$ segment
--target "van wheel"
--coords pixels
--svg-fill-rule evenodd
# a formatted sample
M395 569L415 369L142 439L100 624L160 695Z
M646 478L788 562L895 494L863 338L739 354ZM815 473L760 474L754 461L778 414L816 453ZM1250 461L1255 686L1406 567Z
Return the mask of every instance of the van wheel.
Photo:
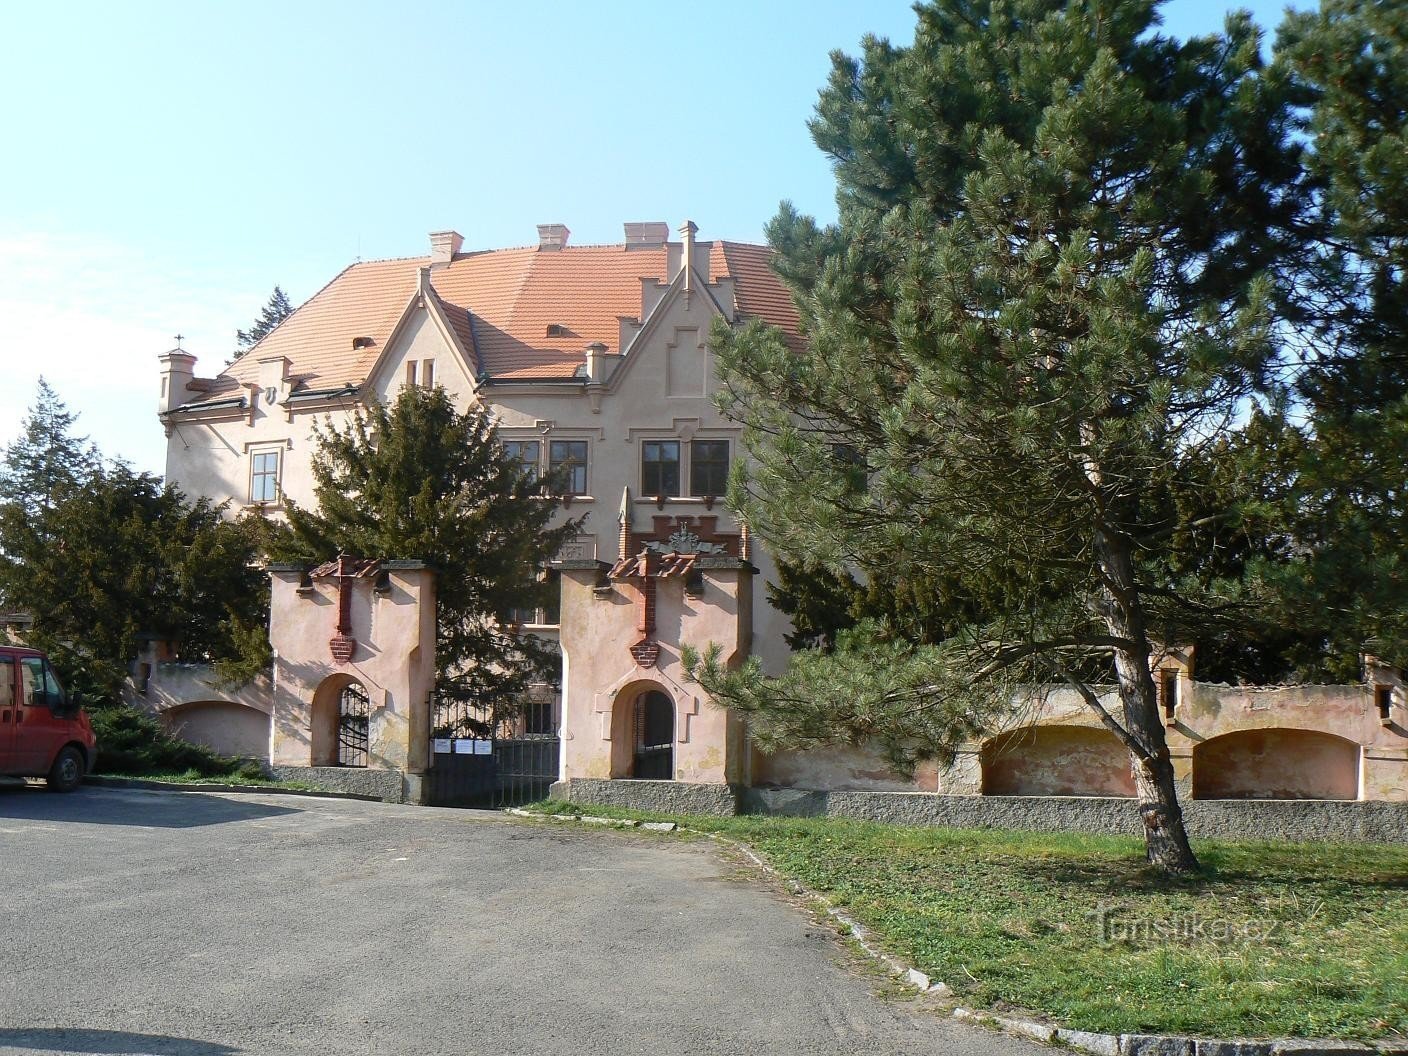
M47 777L47 786L50 791L61 792L70 792L77 788L82 781L85 769L85 761L81 752L71 745L63 748L55 760Z

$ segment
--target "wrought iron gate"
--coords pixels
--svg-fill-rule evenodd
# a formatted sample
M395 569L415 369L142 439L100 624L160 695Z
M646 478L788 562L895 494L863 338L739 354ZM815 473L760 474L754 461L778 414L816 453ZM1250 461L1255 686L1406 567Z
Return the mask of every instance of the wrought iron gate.
M519 805L547 797L548 788L559 776L559 747L560 697L555 691L544 691L502 714L492 706L458 702L434 703L432 764L428 773L429 803L439 806L496 807Z

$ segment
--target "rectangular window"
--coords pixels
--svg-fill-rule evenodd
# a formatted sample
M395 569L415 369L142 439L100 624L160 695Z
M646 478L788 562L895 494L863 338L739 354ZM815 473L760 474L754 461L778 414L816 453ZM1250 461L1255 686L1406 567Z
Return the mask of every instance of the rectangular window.
M417 383L417 363L413 360L408 360L405 366L405 385L408 387L414 387Z
M549 457L549 470L556 486L569 495L585 494L587 490L587 441L552 440L550 444Z
M536 440L504 440L502 444L505 455L508 459L517 462L524 472L534 480L538 478L540 470L540 442Z
M725 440L693 440L691 444L691 496L718 496L725 495L729 470L729 442Z
M47 703L45 688L43 662L40 658L21 658L21 707L45 707Z
M422 361L421 368L421 383L426 388L434 388L434 371L435 363L434 359L427 359Z
M642 494L646 496L675 496L679 494L680 480L680 441L647 440L642 443L642 463L641 482Z
M279 501L279 453L275 451L254 451L251 456L250 501L258 503Z
M11 658L0 658L0 708L9 709L13 707L14 701L14 663Z

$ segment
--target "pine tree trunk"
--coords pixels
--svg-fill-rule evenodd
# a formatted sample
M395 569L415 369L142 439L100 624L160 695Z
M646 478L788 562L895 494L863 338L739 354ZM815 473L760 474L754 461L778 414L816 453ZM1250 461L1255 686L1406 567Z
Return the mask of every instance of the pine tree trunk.
M1130 750L1139 811L1144 827L1148 862L1167 873L1186 873L1200 869L1189 842L1175 788L1173 770L1158 709L1157 694L1149 663L1150 648L1141 604L1135 582L1130 544L1126 538L1101 526L1096 533L1097 561L1106 580L1102 590L1101 613L1112 635L1133 643L1131 647L1116 650L1115 663L1125 727L1138 747Z

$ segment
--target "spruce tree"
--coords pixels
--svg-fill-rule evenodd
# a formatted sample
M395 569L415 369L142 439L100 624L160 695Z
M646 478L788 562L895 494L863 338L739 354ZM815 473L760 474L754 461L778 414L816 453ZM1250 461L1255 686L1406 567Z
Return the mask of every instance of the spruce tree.
M77 485L91 476L99 467L100 459L96 449L86 438L73 435L77 415L69 411L42 375L39 380L36 397L23 424L21 435L6 448L0 467L0 504L16 503L28 511L50 510L60 489Z
M271 332L295 310L280 286L276 285L268 301L263 308L258 319L248 330L238 330L236 335L239 353L243 353L252 347Z
M551 644L517 630L515 611L547 606L555 586L543 578L545 566L580 526L580 519L555 524L559 506L541 493L541 482L504 454L491 419L479 406L460 414L443 388L405 387L390 406L377 404L357 413L345 428L332 423L319 428L313 464L317 510L289 503L288 514L293 536L281 546L286 555L325 560L343 553L358 557L424 560L436 573L437 693L443 701L463 701L509 711L531 684L556 675L558 656Z
M893 581L961 585L974 618L936 644L924 644L873 620L841 633L834 651L799 653L783 678L765 679L757 662L726 672L713 653L695 664L696 677L721 700L749 712L765 746L843 740L879 743L898 764L948 754L1010 714L1036 683L1067 684L1129 750L1150 862L1169 873L1194 869L1149 665L1157 647L1224 613L1218 598L1191 591L1167 560L1169 541L1185 524L1174 496L1200 483L1210 446L1236 432L1248 406L1275 398L1273 322L1281 299L1269 273L1292 237L1296 156L1285 117L1285 85L1262 67L1259 35L1246 15L1230 16L1224 33L1182 42L1159 35L1152 0L940 0L919 6L914 44L903 48L867 38L861 60L837 54L810 130L836 171L839 223L823 228L785 205L767 232L801 310L809 347L797 355L776 332L756 323L715 331L724 412L741 422L753 462L737 470L729 499L781 559ZM864 490L836 454L838 443L857 453L869 472ZM1227 494L1242 500L1251 483L1229 480ZM1097 689L1113 680L1116 701Z

